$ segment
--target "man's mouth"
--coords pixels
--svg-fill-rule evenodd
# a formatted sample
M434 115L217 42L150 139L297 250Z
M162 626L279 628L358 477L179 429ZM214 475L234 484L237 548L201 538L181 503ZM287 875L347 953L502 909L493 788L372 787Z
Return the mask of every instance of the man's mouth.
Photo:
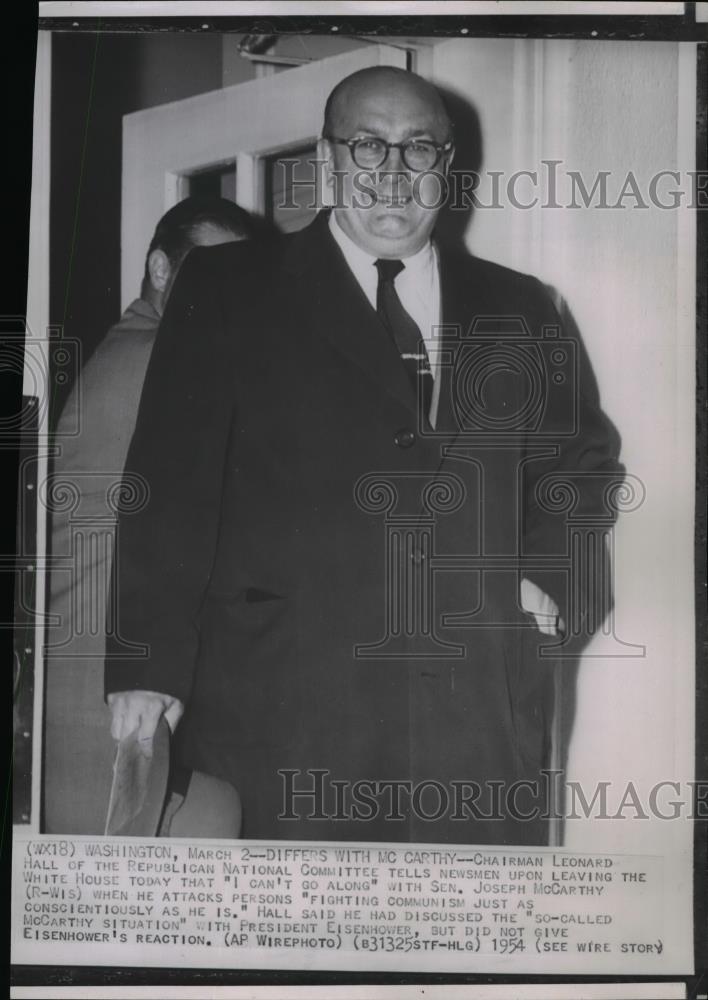
M395 197L377 195L376 201L378 205L380 205L386 208L405 208L412 200L410 196L404 197L399 196Z

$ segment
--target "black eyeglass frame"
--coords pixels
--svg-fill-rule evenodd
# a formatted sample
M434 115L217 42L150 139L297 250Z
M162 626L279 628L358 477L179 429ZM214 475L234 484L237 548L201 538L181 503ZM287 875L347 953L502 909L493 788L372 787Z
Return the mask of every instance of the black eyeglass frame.
M346 139L324 134L321 138L326 141L347 146L356 166L363 170L376 170L385 164L390 154L391 149L399 149L403 162L408 169L414 172L421 173L435 168L443 156L448 154L454 150L454 143L452 139L442 144L426 139L409 138L401 142L393 143L377 136L362 136ZM430 166L420 170L410 165L406 158L406 147L414 143L424 144L433 148L436 153L436 159ZM355 148L359 143L373 140L384 145L384 156L376 166L364 166L358 162L355 153Z

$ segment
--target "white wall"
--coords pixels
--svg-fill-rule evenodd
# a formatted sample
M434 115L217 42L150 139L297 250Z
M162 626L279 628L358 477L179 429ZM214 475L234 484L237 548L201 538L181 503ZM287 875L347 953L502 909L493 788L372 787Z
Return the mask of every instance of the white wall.
M622 640L647 646L642 658L585 658L579 677L577 721L570 749L569 776L592 788L598 780L633 781L645 789L657 781L691 778L694 687L692 546L694 425L692 275L695 262L687 213L656 208L516 210L477 211L466 240L471 251L536 275L562 292L583 336L598 379L603 405L623 436L623 462L646 486L646 500L638 511L622 516L616 531L616 577L617 633ZM590 180L597 171L610 170L608 202L615 202L627 172L633 170L644 192L652 175L659 170L692 169L693 128L692 75L696 49L671 43L561 41L453 40L434 48L433 79L467 96L480 110L487 170L542 169L540 159L560 158ZM675 836L677 824L610 822L592 829L592 846L625 844L629 835L634 850ZM587 833L579 823L569 825L568 844L587 842ZM687 156L678 154L681 129L688 140ZM530 196L530 186L519 187L519 195Z

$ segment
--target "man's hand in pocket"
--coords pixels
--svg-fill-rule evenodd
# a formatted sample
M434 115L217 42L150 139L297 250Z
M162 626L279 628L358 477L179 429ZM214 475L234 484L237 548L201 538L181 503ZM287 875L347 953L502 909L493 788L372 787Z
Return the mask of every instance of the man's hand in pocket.
M554 636L565 632L565 623L561 617L557 603L534 583L523 577L520 586L520 602L523 610L534 617L539 631L546 635Z

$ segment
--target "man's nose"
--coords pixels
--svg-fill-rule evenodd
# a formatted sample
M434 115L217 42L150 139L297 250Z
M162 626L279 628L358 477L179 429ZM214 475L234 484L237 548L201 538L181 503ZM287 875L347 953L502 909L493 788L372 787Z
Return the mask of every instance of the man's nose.
M401 183L410 184L411 178L411 171L403 159L402 150L398 147L390 147L386 159L379 169L377 179L379 188L386 193L395 194Z

